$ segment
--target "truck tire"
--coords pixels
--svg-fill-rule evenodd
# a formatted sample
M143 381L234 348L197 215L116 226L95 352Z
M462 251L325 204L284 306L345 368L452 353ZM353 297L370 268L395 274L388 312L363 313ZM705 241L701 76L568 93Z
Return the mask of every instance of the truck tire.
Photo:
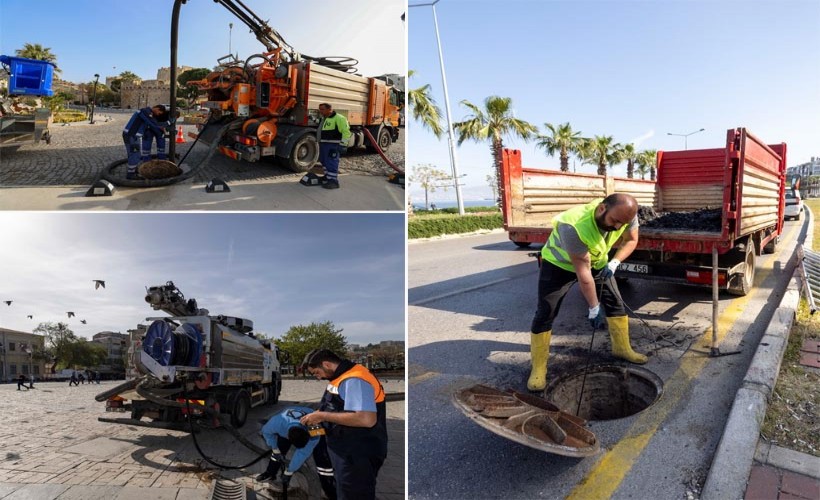
M763 249L763 253L768 254L772 254L776 252L777 246L779 242L780 237L778 235L774 238L765 245Z
M267 403L273 405L278 403L279 397L279 390L278 390L281 386L281 382L278 376L274 375L272 383L265 388L268 394L268 398Z
M754 243L750 240L746 245L746 250L744 256L744 261L743 276L737 282L735 286L730 286L727 290L729 294L737 296L745 296L750 292L754 284L756 258L755 254Z
M386 127L381 127L377 135L376 133L374 136L379 147L383 152L387 152L392 143L392 138L389 129ZM372 153L376 153L378 151L376 149L368 139L366 147L367 151Z
M531 246L531 242L525 242L527 241L522 242L514 241L513 243L517 246L521 248L527 248Z
M239 391L239 392L234 399L230 417L231 425L237 429L242 427L247 420L248 415L251 408L251 397L245 389Z
M286 167L295 172L300 173L307 172L317 161L319 157L319 145L314 133L306 133L296 140L288 158L284 160Z

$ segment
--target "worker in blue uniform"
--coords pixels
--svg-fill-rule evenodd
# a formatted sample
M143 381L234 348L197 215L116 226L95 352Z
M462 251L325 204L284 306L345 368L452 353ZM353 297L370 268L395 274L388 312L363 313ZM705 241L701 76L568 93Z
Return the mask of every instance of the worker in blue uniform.
M325 176L321 181L321 187L328 189L334 189L339 188L338 175L339 163L341 154L346 152L351 133L347 118L333 110L331 104L323 103L319 105L319 111L323 118L320 134L320 162L325 169Z
M326 446L324 429L319 426L313 426L309 427L301 424L299 420L315 410L299 406L291 406L272 416L263 427L261 432L265 441L271 449L271 457L265 472L256 477L257 481L264 481L276 478L280 468L285 461L285 456L293 445L296 449L283 475L283 488L287 490L291 477L306 461L312 454L324 493L331 500L336 500L336 487L332 465Z
M157 158L161 160L167 159L167 154L165 150L165 135L167 128L171 126L167 109L164 105L157 105L150 108L148 107L141 109L134 114L123 129L123 139L127 152L127 179L132 180L140 179L136 169L139 163L150 160L154 137L157 142Z

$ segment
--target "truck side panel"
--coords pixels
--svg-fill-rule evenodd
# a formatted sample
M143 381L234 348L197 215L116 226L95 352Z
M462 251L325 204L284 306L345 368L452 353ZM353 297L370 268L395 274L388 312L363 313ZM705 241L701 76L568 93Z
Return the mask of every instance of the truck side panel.
M782 198L781 194L781 185L784 181L783 173L780 168L782 164L780 156L767 146L745 130L741 129L740 163L743 167L740 177L741 192L738 198L738 212L741 216L739 222L738 237L743 236L767 227L776 226L781 218L778 210Z
M726 151L722 148L700 150L659 152L657 164L659 196L657 210L662 211L691 211L706 207L717 208L723 206L724 196L724 170Z
M308 95L306 101L308 110L318 109L320 103L328 103L336 110L347 117L351 126L366 125L370 91L370 83L368 78L345 73L317 64L310 63L308 67L309 77Z

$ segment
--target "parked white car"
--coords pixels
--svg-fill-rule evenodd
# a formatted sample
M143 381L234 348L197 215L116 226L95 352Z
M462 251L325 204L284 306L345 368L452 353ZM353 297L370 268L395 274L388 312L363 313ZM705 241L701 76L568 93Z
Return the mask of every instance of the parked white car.
M803 210L803 203L799 191L791 189L787 189L785 195L785 200L784 221L792 218L799 221Z

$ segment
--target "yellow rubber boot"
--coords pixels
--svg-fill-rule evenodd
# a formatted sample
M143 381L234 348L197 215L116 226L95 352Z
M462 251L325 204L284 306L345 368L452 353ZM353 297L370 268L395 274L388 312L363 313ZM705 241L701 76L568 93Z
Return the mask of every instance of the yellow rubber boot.
M617 317L607 318L608 326L612 344L612 354L617 357L638 364L644 364L649 360L646 356L633 351L630 344L628 320L628 316L621 316Z
M529 391L540 391L545 389L546 383L547 366L551 336L551 331L547 331L539 334L531 334L531 355L532 367L531 374L528 380L527 386Z

